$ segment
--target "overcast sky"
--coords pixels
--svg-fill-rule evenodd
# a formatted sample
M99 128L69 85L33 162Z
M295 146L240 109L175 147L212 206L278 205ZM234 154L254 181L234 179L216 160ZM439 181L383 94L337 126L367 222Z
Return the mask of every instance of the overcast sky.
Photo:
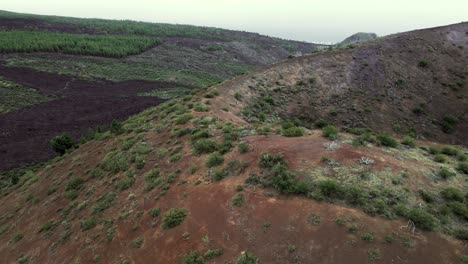
M276 37L314 42L337 42L356 32L376 32L379 36L416 29L468 21L468 0L304 0L0 0L0 9L17 12L53 15L117 19L128 19L153 22L161 22L210 26L255 32Z

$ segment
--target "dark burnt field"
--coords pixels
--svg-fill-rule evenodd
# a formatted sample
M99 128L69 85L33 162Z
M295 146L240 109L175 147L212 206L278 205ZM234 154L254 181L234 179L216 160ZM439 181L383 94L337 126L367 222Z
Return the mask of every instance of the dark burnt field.
M6 79L28 87L36 89L45 95L52 95L58 98L43 104L36 105L5 114L0 115L0 172L29 164L48 160L55 155L49 144L50 137L66 132L76 139L85 134L89 128L95 128L99 126L107 126L113 119L122 120L147 108L160 104L163 100L156 97L147 97L137 96L138 93L154 90L160 88L173 88L182 86L175 83L163 82L135 81L113 82L103 80L97 81L86 81L67 76L36 71L24 68L17 68L0 66L0 76Z

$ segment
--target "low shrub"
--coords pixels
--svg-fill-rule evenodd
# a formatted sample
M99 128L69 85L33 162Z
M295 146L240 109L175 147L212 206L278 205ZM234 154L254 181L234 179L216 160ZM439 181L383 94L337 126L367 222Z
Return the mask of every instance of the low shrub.
M448 146L444 146L443 148L442 146L441 153L444 154L445 154L449 156L457 156L459 154L459 150L453 147Z
M129 167L129 165L127 159L123 153L121 152L112 151L107 154L106 155L103 159L101 163L101 165L102 169L108 172L114 173L114 174L119 172L122 171L127 171Z
M183 256L183 260L182 263L185 264L204 264L205 262L204 258L200 254L198 251L193 251Z
M338 131L336 127L332 125L328 125L324 127L323 126L322 133L323 136L332 140L336 139L338 135Z
M86 219L80 223L81 229L84 231L89 230L93 228L97 225L97 219L93 217L91 218Z
M458 164L457 170L458 170L463 173L466 174L468 174L468 162L462 162Z
M133 177L125 177L121 179L115 184L116 189L120 191L123 191L128 189L134 184L135 180Z
M304 129L300 127L295 127L295 126L283 130L283 135L287 137L300 137L304 135Z
M181 224L184 220L187 215L187 210L183 208L173 208L166 212L166 213L163 218L163 223L162 225L164 229L168 229L173 228Z
M158 206L157 208L153 208L149 210L148 214L152 217L154 218L159 216L160 214L161 209Z
M285 160L284 162L283 154L281 153L276 154L262 153L260 156L259 166L262 168L271 168L277 164L286 164Z
M115 200L117 197L117 195L113 192L108 192L100 197L97 201L92 208L92 213L95 214L101 213L105 210L109 208L115 204Z
M223 155L218 152L213 152L215 153L210 154L207 159L205 163L206 166L211 168L212 167L218 166L224 163L224 159Z
M393 138L389 135L385 134L381 134L377 135L377 140L379 144L383 146L390 147L394 148L398 146L398 142Z
M421 229L429 231L433 230L436 226L436 220L431 214L420 208L416 208L408 211L408 215L407 216L410 220L414 222L417 228L421 228Z
M243 205L245 201L245 198L243 194L242 193L238 193L234 195L231 200L231 204L234 206L239 207Z
M443 167L439 170L438 175L444 179L447 179L455 176L456 174L456 173L452 171L445 167Z
M464 201L464 197L463 193L459 190L455 188L451 187L450 187L443 189L441 192L442 197L446 200L449 201L457 201L462 202Z
M245 251L244 253L243 251L236 261L235 264L257 264L259 263L259 259L254 254Z
M238 146L239 152L242 154L247 153L249 150L249 145L245 143L240 143Z
M339 185L335 180L331 179L326 179L319 181L318 186L322 194L327 197L336 197L340 195L342 190L341 189Z
M320 120L317 120L314 124L316 127L321 129L329 125L329 122L327 120L323 119L318 119Z
M197 140L193 145L193 147L195 154L198 154L211 153L219 149L220 146L219 145L216 141L209 139L199 139L201 140Z
M434 156L434 161L435 161L439 163L445 163L447 160L447 156L443 154L437 154L435 155Z
M65 154L68 150L72 149L75 145L74 141L73 140L68 134L64 133L63 134L53 137L50 141L51 147L52 145L53 150L61 155Z
M405 136L401 143L404 145L414 148L416 146L415 142L413 138L409 136Z

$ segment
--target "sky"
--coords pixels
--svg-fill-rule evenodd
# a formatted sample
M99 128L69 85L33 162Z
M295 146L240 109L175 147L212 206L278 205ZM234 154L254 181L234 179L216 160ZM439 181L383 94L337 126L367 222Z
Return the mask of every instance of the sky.
M450 24L468 21L468 0L315 0L129 0L0 0L0 9L15 12L90 18L125 19L143 21L199 25L254 32L277 37L311 42L328 43L338 42L357 32L373 32L380 36L417 29Z

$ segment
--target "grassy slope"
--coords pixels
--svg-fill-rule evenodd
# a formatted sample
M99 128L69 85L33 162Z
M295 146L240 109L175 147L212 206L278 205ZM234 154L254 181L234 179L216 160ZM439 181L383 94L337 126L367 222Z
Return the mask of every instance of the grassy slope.
M0 78L0 113L5 113L13 111L32 105L46 102L50 99L42 95L35 90L30 88L23 87L14 83L4 80Z
M123 35L124 41L136 43L157 38L161 40L162 44L138 56L132 56L122 59L90 58L72 57L61 54L19 54L3 55L3 59L11 66L35 67L35 69L81 76L89 78L103 78L113 80L139 79L148 80L175 80L181 83L201 87L206 87L257 67L284 59L289 55L296 52L308 53L314 51L317 45L262 36L258 34L196 26L95 19L85 19L12 13L3 11L0 15L0 19L4 19L7 29L11 20L20 23L13 23L13 28L22 29L72 33L77 34L91 34L91 36L75 36L79 39L91 38L92 42L84 42L83 48L69 46L64 43L58 48L52 45L36 48L25 46L25 50L44 51L52 51L96 55L106 55L116 57L135 53L135 48L141 52L142 47L137 47L131 43L124 48L115 46L115 41L121 41L118 36L111 36L112 34ZM74 35L62 35L42 32L44 36L53 36L67 40ZM13 51L6 44L4 50ZM52 44L48 37L45 42ZM103 40L107 43L94 43ZM2 34L14 34L9 31ZM15 46L16 51L21 50Z

